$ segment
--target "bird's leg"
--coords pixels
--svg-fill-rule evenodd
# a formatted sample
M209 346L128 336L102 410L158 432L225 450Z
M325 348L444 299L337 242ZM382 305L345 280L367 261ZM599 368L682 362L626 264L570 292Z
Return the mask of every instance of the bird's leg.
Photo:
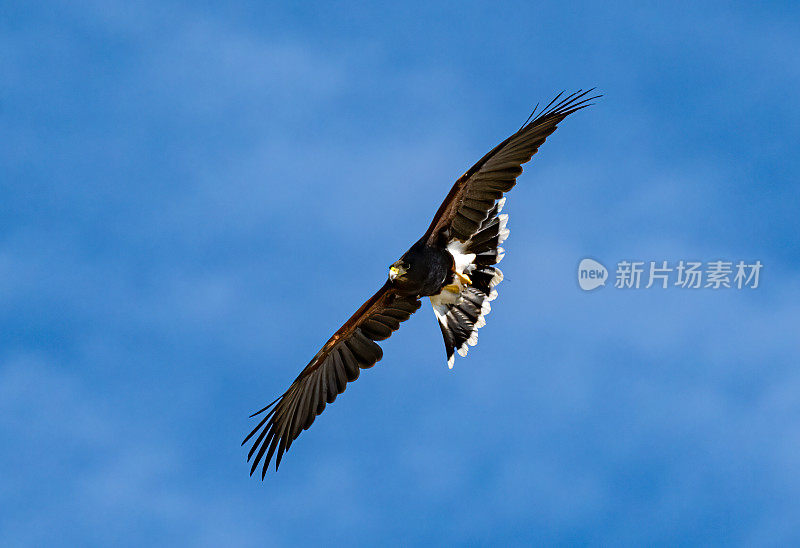
M460 281L463 286L471 285L471 279L467 275L457 272L454 268L453 272L458 281ZM453 283L447 285L442 288L443 290L457 294L460 294L461 290L461 286L457 283Z

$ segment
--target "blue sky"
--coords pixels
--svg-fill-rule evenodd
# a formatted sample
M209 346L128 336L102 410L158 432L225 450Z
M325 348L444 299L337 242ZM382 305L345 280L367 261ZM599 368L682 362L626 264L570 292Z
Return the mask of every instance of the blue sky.
M800 41L796 3L728 7L729 3L673 3L668 9L634 3L543 4L437 3L302 5L232 2L225 7L173 2L10 2L0 8L0 431L0 544L257 546L319 544L718 544L785 545L800 542L800 385L798 216ZM603 100L567 120L526 168L506 205L512 231L502 266L506 276L478 346L448 372L439 329L427 304L384 345L385 358L346 390L293 446L278 472L262 482L249 477L241 440L252 425L246 416L282 391L326 339L385 279L387 267L420 236L455 178L523 122L534 105L561 90L598 86ZM758 290L579 290L575 267L587 255L613 267L618 260L761 260L764 266Z

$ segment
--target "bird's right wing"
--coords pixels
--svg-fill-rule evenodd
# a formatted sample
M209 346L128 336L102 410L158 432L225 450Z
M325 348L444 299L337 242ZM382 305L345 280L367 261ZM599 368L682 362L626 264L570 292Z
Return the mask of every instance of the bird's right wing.
M303 430L308 429L318 415L322 413L327 403L332 403L338 395L344 391L347 383L357 379L361 369L371 367L382 358L382 350L376 342L387 338L421 306L418 297L401 295L387 282L381 289L359 308L357 312L336 332L303 370L284 394L252 416L269 411L244 440L242 446L258 433L248 456L248 461L254 457L250 473L253 474L263 457L262 480L265 475L271 459L277 448L276 465L277 470L284 453Z

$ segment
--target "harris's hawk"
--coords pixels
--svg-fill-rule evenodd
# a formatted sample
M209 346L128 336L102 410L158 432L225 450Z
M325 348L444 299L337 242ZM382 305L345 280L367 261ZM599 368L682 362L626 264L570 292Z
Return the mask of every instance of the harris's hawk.
M277 470L283 455L302 431L309 428L317 416L345 390L347 383L357 380L361 369L369 368L382 358L382 348L375 342L386 339L419 308L423 297L429 297L442 333L449 367L453 367L455 353L465 357L469 346L477 344L477 330L484 325L492 301L498 296L495 287L504 277L496 265L505 255L500 245L508 237L507 215L501 214L506 192L512 189L522 169L563 119L588 105L599 96L588 96L593 90L581 91L562 98L561 93L537 115L535 110L519 130L490 151L455 182L424 235L397 261L389 268L388 280L324 345L281 396L251 416L255 417L266 413L242 443L253 440L248 456L252 475L262 462L262 480L273 456Z

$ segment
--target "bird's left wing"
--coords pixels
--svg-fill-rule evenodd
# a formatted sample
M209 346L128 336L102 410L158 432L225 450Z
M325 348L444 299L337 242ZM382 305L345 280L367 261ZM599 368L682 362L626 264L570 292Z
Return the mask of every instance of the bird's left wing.
M504 250L500 246L508 235L507 215L499 213L505 202L504 194L514 186L524 164L530 160L547 138L567 116L589 105L591 101L600 96L589 96L593 90L575 92L565 97L560 94L537 115L535 110L518 131L496 146L456 181L439 209L422 239L427 245L445 247L453 254L457 275L455 286L446 286L440 294L430 296L443 336L449 367L453 367L455 351L465 357L469 346L477 344L477 330L485 324L484 316L491 310L490 302L497 296L495 287L504 277L497 264L504 257Z
M421 306L418 297L401 295L387 282L381 289L359 308L353 316L335 333L302 371L284 394L252 416L268 412L242 443L243 445L256 436L248 455L248 461L252 460L251 476L263 458L262 479L276 450L276 471L283 455L303 430L308 429L318 415L322 413L327 403L332 403L338 395L344 391L347 383L357 379L361 369L371 367L382 358L382 349L376 342L387 338Z
M534 118L535 111L520 129L489 152L455 182L422 239L429 245L444 245L455 240L466 242L478 232L499 200L515 185L516 179L522 172L522 165L530 160L549 135L555 131L558 123L571 114L589 105L590 101L600 96L588 96L594 89L579 91L564 98L560 94Z

